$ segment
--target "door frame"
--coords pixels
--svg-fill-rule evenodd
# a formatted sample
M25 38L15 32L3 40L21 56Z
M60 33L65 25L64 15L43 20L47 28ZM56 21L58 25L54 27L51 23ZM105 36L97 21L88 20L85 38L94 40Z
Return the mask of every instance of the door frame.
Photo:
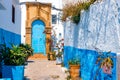
M37 3L33 2L27 2L26 5L26 24L25 31L26 29L25 39L25 43L32 45L31 44L31 37L32 29L32 25L31 25L33 21L38 19L43 21L45 24L46 38L47 40L49 38L50 40L51 36L51 3L46 3L44 4L36 2ZM50 51L50 44L47 44L46 42L46 54L50 53L51 49Z

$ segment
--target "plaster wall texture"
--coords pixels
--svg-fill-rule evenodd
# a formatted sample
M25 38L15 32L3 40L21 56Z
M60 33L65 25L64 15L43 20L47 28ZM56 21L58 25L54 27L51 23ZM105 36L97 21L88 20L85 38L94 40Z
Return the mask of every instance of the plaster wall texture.
M81 69L80 68L81 76L82 80L94 80L95 76L97 70L100 65L96 65L96 61L99 55L98 52L104 52L102 53L106 55L106 52L111 51L110 55L111 55L115 58L112 58L114 65L113 65L111 77L108 75L106 75L101 69L96 78L98 80L104 80L104 78L108 80L115 80L120 79L118 76L120 72L119 69L119 61L120 43L120 17L119 4L118 2L120 1L112 0L103 0L96 2L90 6L89 10L87 11L82 10L81 12L81 16L79 24L77 25L73 23L69 19L68 17L67 21L64 24L64 45L64 63L66 67L69 67L68 62L71 59L76 57L80 59ZM117 55L117 59L116 57Z

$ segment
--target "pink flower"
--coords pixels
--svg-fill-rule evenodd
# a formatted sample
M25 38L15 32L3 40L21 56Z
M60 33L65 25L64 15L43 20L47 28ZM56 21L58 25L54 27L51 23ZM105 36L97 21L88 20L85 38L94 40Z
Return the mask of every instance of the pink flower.
M102 67L103 72L107 74L112 74L111 71L111 67L106 65L105 63Z

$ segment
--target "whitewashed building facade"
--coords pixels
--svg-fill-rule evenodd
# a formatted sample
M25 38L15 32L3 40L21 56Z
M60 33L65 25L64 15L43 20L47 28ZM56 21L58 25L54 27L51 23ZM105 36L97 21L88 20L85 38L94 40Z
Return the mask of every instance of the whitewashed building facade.
M0 43L4 43L7 44L8 47L10 44L11 43L17 44L21 43L21 9L19 5L19 1L17 0L0 0L1 7L0 10Z

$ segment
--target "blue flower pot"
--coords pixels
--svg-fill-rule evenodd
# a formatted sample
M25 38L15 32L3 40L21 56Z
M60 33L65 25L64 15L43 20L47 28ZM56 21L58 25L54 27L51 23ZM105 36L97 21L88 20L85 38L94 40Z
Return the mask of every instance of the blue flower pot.
M62 62L62 57L56 57L56 64L61 64Z
M2 77L5 78L11 78L13 80L23 80L24 78L24 66L9 66L3 65L2 68Z

